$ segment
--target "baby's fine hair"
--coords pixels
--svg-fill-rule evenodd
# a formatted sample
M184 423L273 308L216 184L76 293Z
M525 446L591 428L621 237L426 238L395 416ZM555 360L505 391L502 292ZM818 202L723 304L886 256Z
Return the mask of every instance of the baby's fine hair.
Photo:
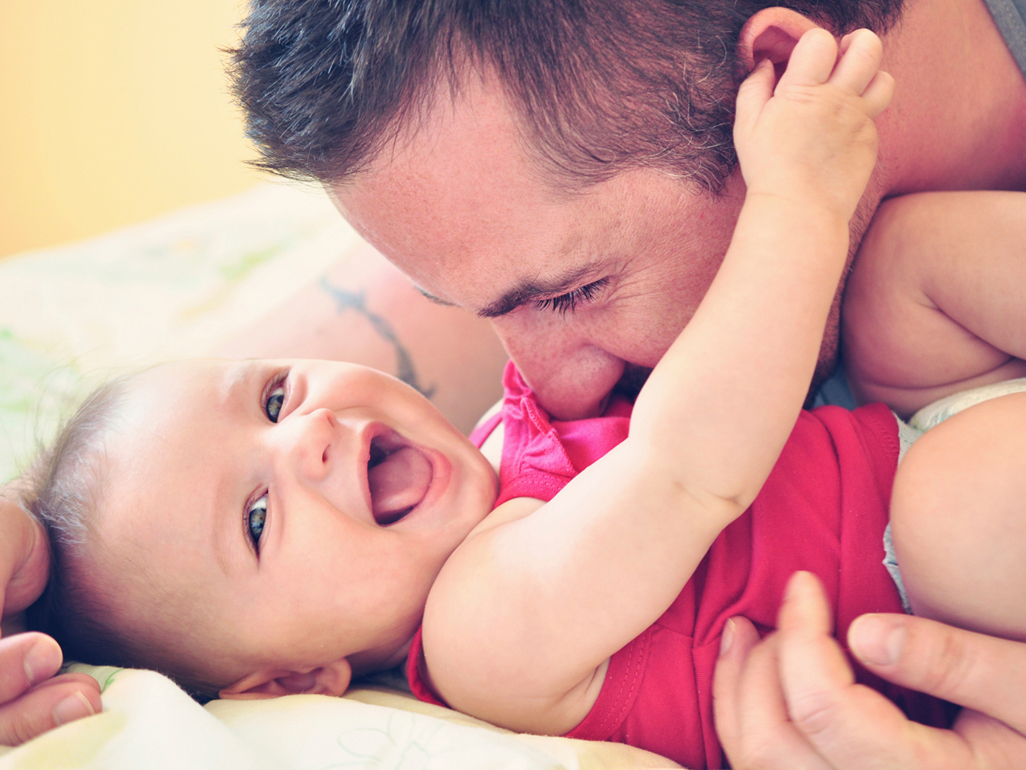
M106 383L87 397L73 416L64 423L52 445L40 454L22 485L22 502L44 527L50 546L50 576L42 596L27 610L28 627L51 635L61 645L65 659L88 664L153 669L169 675L197 699L205 700L216 695L217 687L175 669L137 633L119 625L110 592L103 590L94 555L101 546L94 527L102 505L106 467L106 448L109 438L117 432L117 420L131 377L125 376Z

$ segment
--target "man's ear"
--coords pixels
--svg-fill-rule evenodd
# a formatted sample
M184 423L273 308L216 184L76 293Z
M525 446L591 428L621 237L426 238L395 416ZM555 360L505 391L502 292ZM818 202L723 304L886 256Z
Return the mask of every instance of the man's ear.
M344 694L351 680L352 674L350 665L344 657L334 662L321 666L304 668L297 671L270 668L260 670L246 676L218 692L221 699L261 699L301 693L340 696Z
M770 7L762 10L753 15L745 24L739 36L737 52L748 73L752 71L757 63L768 57L774 64L779 78L782 73L797 42L805 32L820 25L796 11L779 7Z

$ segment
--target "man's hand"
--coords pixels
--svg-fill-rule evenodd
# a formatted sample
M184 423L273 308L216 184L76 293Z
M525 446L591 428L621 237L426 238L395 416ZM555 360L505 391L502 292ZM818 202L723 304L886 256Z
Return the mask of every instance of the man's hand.
M67 674L55 677L63 661L59 645L51 638L41 633L21 633L0 640L0 745L17 745L59 725L99 712L102 708L98 683L91 677L83 674ZM49 552L43 529L17 505L0 496L0 614L7 616L21 611L40 595L47 581Z
M98 712L102 709L99 686L95 679L85 674L66 674L54 677L62 663L61 649L51 637L37 633L14 634L0 641L0 745L17 745L58 726Z
M739 617L731 622L714 680L715 717L719 736L734 770L852 770L865 768L907 770L1026 768L1026 703L1026 645L982 636L919 618L895 615L869 615L854 622L849 633L850 647L866 666L888 680L966 706L951 730L939 730L911 722L887 698L855 682L853 674L839 646L829 633L832 626L829 607L818 581L806 572L793 576L780 613L778 630L761 641L752 624Z

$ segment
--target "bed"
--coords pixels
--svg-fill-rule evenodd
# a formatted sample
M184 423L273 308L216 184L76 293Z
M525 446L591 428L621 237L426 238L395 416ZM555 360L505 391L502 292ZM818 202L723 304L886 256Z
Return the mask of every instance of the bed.
M166 359L205 354L294 293L361 243L319 190L268 183L229 199L196 207L82 243L0 259L0 447L0 482L16 476L29 462L39 442L45 442L64 413L97 384L115 374ZM448 710L414 700L395 671L353 687L343 698L301 694L268 701L213 701L202 707L171 681L155 672L71 665L95 677L103 689L104 713L59 728L17 748L0 747L0 770L19 768L310 768L393 768L397 770L481 768L570 769L678 767L668 760L624 745L514 734Z

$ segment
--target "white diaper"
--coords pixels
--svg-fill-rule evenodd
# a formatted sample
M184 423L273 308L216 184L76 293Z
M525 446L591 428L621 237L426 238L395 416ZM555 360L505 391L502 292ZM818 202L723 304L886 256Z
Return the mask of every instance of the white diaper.
M1026 377L998 382L959 392L939 400L921 409L910 418L909 424L922 432L934 427L955 414L969 407L1000 396L1026 391Z
M897 423L899 443L899 465L911 445L929 429L935 427L948 418L969 407L1000 396L1026 391L1026 378L1018 378L982 386L953 394L930 404L916 412L907 423L894 414ZM890 523L885 530L883 541L885 554L883 562L898 589L903 607L908 614L912 612L894 550Z

